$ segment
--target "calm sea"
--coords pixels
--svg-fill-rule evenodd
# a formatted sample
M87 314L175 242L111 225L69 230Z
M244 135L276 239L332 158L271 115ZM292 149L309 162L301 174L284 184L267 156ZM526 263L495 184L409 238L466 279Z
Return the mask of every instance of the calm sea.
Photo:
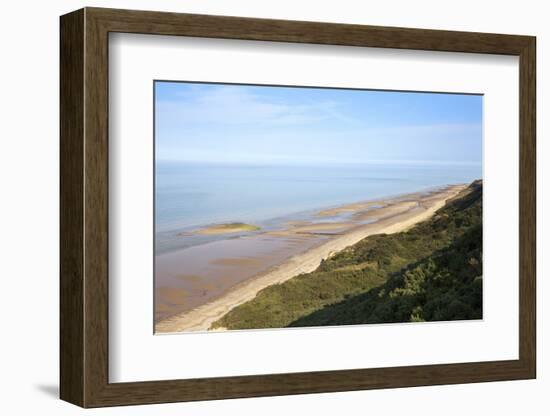
M264 228L277 226L277 219L298 216L309 211L355 202L419 191L450 184L467 183L482 177L481 165L449 165L390 164L303 166L269 166L208 164L173 162L157 162L156 169L155 209L156 253L202 243L213 237L198 237L194 239L175 238L179 232L211 224L229 222L241 222L260 225Z

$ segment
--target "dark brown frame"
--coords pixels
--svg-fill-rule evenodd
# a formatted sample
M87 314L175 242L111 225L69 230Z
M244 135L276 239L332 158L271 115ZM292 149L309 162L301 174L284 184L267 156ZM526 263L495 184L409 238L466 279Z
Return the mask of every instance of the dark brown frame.
M60 331L60 395L62 399L83 407L92 407L327 392L536 378L536 274L536 189L535 165L536 93L536 38L524 36L323 23L93 8L84 8L61 17L61 81L60 102L61 154ZM519 56L520 68L520 179L519 360L280 374L126 383L109 383L108 376L108 64L108 36L109 32L118 32L287 42L511 55Z

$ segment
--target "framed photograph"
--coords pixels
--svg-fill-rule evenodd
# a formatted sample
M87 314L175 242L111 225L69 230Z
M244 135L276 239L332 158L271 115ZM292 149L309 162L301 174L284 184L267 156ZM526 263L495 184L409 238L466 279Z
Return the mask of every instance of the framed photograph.
M61 17L61 352L61 399L85 407L92 407L526 379L536 378L535 287L536 210L535 143L535 37L92 8L84 8Z

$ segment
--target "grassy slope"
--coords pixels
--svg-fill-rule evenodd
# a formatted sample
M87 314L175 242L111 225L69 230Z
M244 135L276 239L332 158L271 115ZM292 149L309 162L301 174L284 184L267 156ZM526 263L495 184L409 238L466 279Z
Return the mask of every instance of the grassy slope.
M233 329L329 325L434 320L472 319L481 318L481 243L481 203L482 187L481 182L474 182L468 189L440 210L430 219L405 232L389 235L383 234L369 237L323 262L315 272L300 275L281 284L271 286L259 292L256 298L234 309L213 325Z

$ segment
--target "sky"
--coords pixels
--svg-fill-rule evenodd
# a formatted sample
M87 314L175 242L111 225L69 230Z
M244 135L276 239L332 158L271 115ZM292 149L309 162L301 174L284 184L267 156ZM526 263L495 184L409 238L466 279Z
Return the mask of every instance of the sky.
M281 164L354 164L361 163L482 164L482 95L471 95L292 87L276 87L155 81L155 148L157 161L180 161L222 163Z

